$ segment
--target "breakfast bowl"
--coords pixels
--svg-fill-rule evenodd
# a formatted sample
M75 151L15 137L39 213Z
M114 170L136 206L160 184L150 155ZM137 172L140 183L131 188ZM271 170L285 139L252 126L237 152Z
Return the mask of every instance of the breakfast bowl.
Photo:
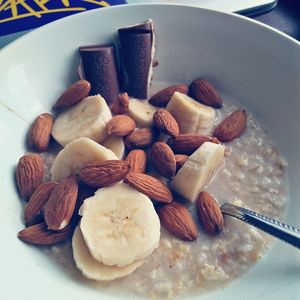
M28 151L27 135L30 125L39 114L51 111L53 105L65 89L78 79L79 47L86 45L99 45L116 44L117 29L151 19L154 25L156 65L153 69L152 85L154 89L180 83L189 84L196 78L205 78L219 91L226 104L217 115L216 123L237 108L245 109L249 117L248 127L240 142L227 146L238 168L221 174L219 181L213 182L209 190L221 202L232 202L258 209L262 213L281 219L292 225L299 226L298 212L300 211L298 179L300 175L300 141L298 116L300 112L300 43L276 30L244 17L199 8L176 5L132 5L95 10L60 20L34 31L19 39L0 51L0 129L2 149L1 172L1 260L2 295L8 299L29 298L33 299L58 297L68 299L146 299L153 296L159 299L178 297L182 299L295 299L300 296L299 280L300 270L300 257L296 249L280 242L270 240L258 231L250 232L250 226L225 218L225 232L237 230L241 239L226 242L226 249L236 248L239 242L241 255L232 262L231 275L216 271L212 265L205 261L208 253L218 252L225 245L201 231L196 242L183 242L163 231L159 248L146 259L146 263L130 276L106 283L85 279L76 268L70 243L37 247L24 243L17 238L17 233L24 228L23 214L25 205L19 196L15 181L16 166L20 157ZM257 253L246 243L252 232L261 248ZM271 189L280 203L264 202ZM167 255L192 258L184 260L169 263ZM244 177L243 170L254 170L250 179ZM259 206L251 206L251 195ZM276 168L269 161L274 155ZM159 269L162 264L167 271L160 273ZM243 203L246 190L248 202ZM199 277L195 272L202 267ZM251 141L247 144L247 137L251 137ZM155 262L157 272L151 262ZM236 187L233 182L239 182Z

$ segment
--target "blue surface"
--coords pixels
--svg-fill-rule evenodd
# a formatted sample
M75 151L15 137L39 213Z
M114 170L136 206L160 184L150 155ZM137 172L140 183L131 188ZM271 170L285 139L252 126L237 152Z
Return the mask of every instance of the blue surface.
M51 0L40 2L32 0L18 1L5 0L0 2L0 36L6 35L39 27L55 20L77 13L88 10L114 5L125 4L125 0L108 0L104 1L94 0Z

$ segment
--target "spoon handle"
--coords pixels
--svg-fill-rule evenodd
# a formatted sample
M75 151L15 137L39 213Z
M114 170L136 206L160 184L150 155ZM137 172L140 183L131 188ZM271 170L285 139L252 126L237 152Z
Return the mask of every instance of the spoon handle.
M267 233L298 248L300 249L300 230L296 228L273 219L247 209L234 205L228 203L224 203L221 207L221 211L225 214L236 218L254 226Z

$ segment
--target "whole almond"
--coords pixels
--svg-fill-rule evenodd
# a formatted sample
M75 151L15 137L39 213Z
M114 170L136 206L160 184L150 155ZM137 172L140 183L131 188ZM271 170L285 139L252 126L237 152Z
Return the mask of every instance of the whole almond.
M125 177L124 182L128 184L137 190L143 193L153 200L160 202L168 203L172 201L173 197L171 192L167 186L161 181L156 178L153 177L145 174L139 173L131 172Z
M111 108L111 112L116 115L126 114L128 112L129 106L129 98L127 92L120 94L117 99L113 102Z
M125 160L130 166L130 171L140 173L145 173L147 161L147 156L145 151L140 149L134 149L129 152Z
M31 196L37 187L41 184L43 180L44 168L44 164L43 160L41 156L37 154L26 154L19 159L16 170L16 178L19 191L22 198L26 199Z
M176 171L178 171L184 164L188 159L190 157L187 155L181 154L177 154L175 155L176 167Z
M161 175L162 175L169 178L174 176L176 171L176 163L174 154L172 150L166 143L162 142L157 142L155 143L154 143L151 149L151 158L154 165Z
M58 183L52 182L46 182L41 184L40 184L32 195L29 201L25 210L24 217L26 226L29 226L34 224L35 223L39 223L42 219L43 218L42 214L42 210L44 206L48 200L53 190L57 184Z
M127 161L115 160L107 160L101 162L97 161L89 163L85 167L81 169L80 173L80 177L83 182L92 187L96 188L109 186L123 179L127 175L130 170L130 166Z
M160 109L154 113L153 118L153 122L154 124L160 131L173 137L175 137L179 135L179 127L177 122L171 114L165 109Z
M79 80L74 83L64 91L64 92L59 98L56 102L53 108L56 109L64 108L69 107L75 104L81 100L88 96L91 88L91 86L89 82L85 80Z
M50 230L47 229L47 225L44 223L39 223L41 224L36 224L26 228L18 233L18 237L23 241L29 243L39 245L51 245L63 242L72 236L74 230L74 226L71 223L63 229L58 231L54 231Z
M42 152L47 150L49 144L53 122L53 118L51 114L47 113L43 113L37 117L31 126L28 135L28 142L30 146L31 147L35 150L39 152Z
M60 230L66 227L69 223L73 214L75 208L78 191L78 187L75 176L69 176L69 177L62 179L57 185L52 192L45 206L45 210L44 215L45 221L49 229L54 230Z
M145 148L149 146L154 143L157 138L159 133L156 129L146 127L148 128L142 128L134 131L130 134L125 137L124 140L125 146L130 150L136 148Z
M191 96L196 100L203 103L203 104L217 108L218 108L222 107L223 103L223 101L221 97L211 83L206 80L200 79L196 79L198 80L195 80L191 83L190 88Z
M160 219L162 223L166 228L166 229L172 233L177 237L185 241L192 241L197 239L198 233L197 226L193 220L191 215L185 206L177 202L173 201L172 203L163 205L158 208L158 214Z
M119 137L123 137L133 132L136 126L135 122L131 117L124 115L116 115L108 122L106 126L108 136L109 135L117 136Z
M212 142L213 138L209 136L202 135L196 134L181 134L176 137L168 139L168 144L176 154L185 154L189 155L196 151L204 142Z
M218 204L214 198L207 192L201 192L198 197L197 202L198 215L199 219L207 233L211 235L215 235L219 233L223 230L224 226L224 221L222 213L220 208Z
M188 93L188 86L184 84L178 84L176 85L170 86L160 91L154 95L149 99L149 103L155 106L161 107L165 107L171 99L171 98L175 91L180 92L186 94Z
M227 117L215 128L214 133L214 137L218 138L221 142L227 142L231 141L236 138L240 137L244 131L246 127L247 119L247 114L245 110L237 110L231 114Z

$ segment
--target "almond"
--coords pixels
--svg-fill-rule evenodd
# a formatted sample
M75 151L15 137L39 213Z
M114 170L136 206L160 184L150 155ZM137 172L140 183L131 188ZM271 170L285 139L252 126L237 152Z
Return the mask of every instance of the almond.
M246 127L247 119L247 114L245 110L237 110L231 114L227 117L215 128L214 132L214 136L220 140L222 142L227 142L231 141L236 138L240 137L244 131Z
M127 135L124 139L125 146L129 149L140 148L145 148L149 146L154 143L157 138L159 133L156 129L152 128L142 128L132 132L131 134Z
M162 175L169 178L174 176L176 171L176 163L173 151L172 150L166 143L162 142L157 142L152 146L151 151L151 158L154 165L161 175Z
M171 114L165 109L160 109L154 113L153 118L154 125L162 132L169 135L173 137L175 137L179 135L179 127L177 122Z
M128 112L129 106L129 98L127 92L120 94L117 99L113 102L111 108L111 112L116 115L126 114Z
M190 88L191 96L196 100L203 103L203 104L217 108L218 108L222 107L223 103L223 101L221 97L211 83L206 80L200 79L196 79L198 80L195 80L191 83Z
M44 171L44 164L43 160L41 156L37 154L26 154L20 158L17 166L16 173L16 178L19 191L22 198L26 198L30 197L38 186L42 183Z
M130 170L130 165L126 161L116 160L107 160L100 162L96 161L88 164L83 168L81 169L80 173L80 177L83 182L92 187L96 188L109 186L120 181L127 175Z
M129 163L130 167L130 171L140 173L145 173L147 161L147 156L145 151L140 149L134 149L136 150L131 150L128 154L125 160L125 161Z
M155 106L161 107L165 107L171 99L171 98L175 91L180 92L186 94L188 93L188 86L184 84L178 84L176 85L170 86L160 91L154 95L149 99L149 103Z
M53 118L51 114L47 113L43 113L37 117L31 126L28 135L28 142L30 146L31 147L35 150L39 152L42 152L47 150L49 144L53 122Z
M185 154L189 155L196 151L204 142L212 142L213 138L209 136L202 135L196 134L181 134L176 137L168 139L168 144L176 154Z
M123 137L133 132L136 126L135 122L131 117L124 115L117 115L112 118L107 124L106 129L107 127L107 133L108 135L112 135L120 137Z
M97 190L98 189L93 188L82 182L80 182L79 185L78 189L78 193L75 207L73 215L72 220L76 220L78 221L80 217L79 214L79 210L83 203L85 199L86 199L93 196Z
M178 171L184 164L188 159L190 157L187 155L181 154L177 154L175 155L176 167L176 171Z
M197 226L193 220L191 215L185 206L177 202L173 201L172 203L163 205L158 208L158 214L160 219L162 223L166 228L168 230L172 233L177 237L185 241L192 241L197 239L198 233Z
M153 200L160 202L168 203L172 201L173 197L171 192L167 186L161 181L156 178L153 177L145 174L139 173L131 172L125 177L124 182L128 184L137 190L143 193Z
M41 224L36 224L26 228L23 230L19 232L18 236L22 241L38 245L51 245L59 243L64 241L71 237L73 233L74 229L74 228L73 224L70 224L63 229L58 231L54 231L50 230L47 229L47 225L44 223L39 223Z
M56 109L64 108L69 107L75 104L81 100L88 96L91 88L91 86L89 82L85 80L79 80L71 85L70 87L66 89L56 102L53 108Z
M43 219L42 212L43 207L44 207L57 183L53 182L47 182L39 185L38 187L32 195L25 210L24 217L26 226L29 226L35 224L33 223L37 223Z
M45 206L45 210L44 215L45 221L49 229L54 230L60 230L66 227L69 223L73 214L76 202L78 191L78 187L75 176L70 176L61 180L54 189L49 198Z
M197 202L197 206L199 219L207 233L211 235L215 235L219 233L223 230L224 226L224 221L222 213L220 208L218 204L214 198L207 192L201 192L198 197Z

